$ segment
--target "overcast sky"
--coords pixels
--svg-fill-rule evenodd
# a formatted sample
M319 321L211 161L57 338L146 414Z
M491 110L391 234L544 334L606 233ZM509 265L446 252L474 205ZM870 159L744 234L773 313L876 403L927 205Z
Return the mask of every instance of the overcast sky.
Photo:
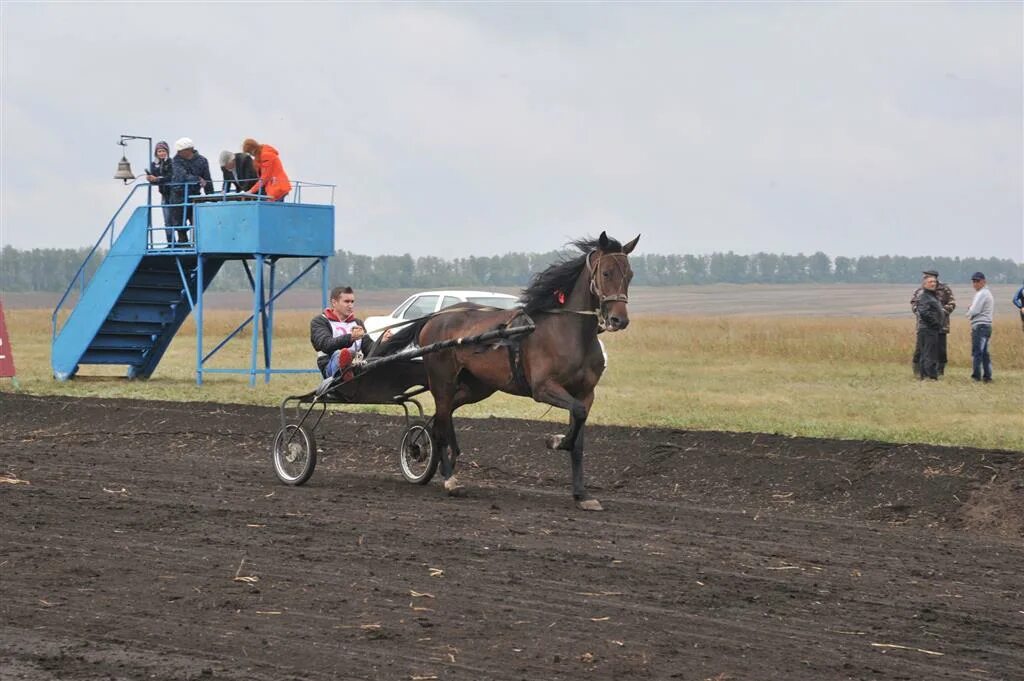
M359 253L458 256L553 250L572 238L605 230L624 240L642 232L641 253L778 252L1024 257L1022 66L1024 39L1023 3L613 4L609 3L405 4L55 4L2 2L2 188L0 242L20 248L91 246L127 191L111 177L120 158L119 133L170 140L189 135L214 167L221 149L237 150L248 136L276 145L292 179L336 184L336 246ZM148 149L138 142L128 152L136 173L143 170Z

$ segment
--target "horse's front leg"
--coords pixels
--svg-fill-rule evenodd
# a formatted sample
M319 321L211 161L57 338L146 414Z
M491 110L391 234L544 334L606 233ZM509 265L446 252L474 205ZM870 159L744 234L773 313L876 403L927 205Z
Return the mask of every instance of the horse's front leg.
M577 507L583 510L594 511L603 510L601 504L586 491L583 472L583 447L584 443L583 430L593 399L593 391L589 392L581 401L570 394L560 385L548 382L534 391L535 400L566 409L570 412L570 424L568 433L563 436L551 436L546 440L549 449L561 449L569 451L571 455L573 490L573 494Z
M558 384L554 384L550 387L534 392L535 400L568 410L570 417L569 429L565 435L551 435L546 438L546 445L548 449L558 449L572 452L575 448L576 441L579 436L586 421L593 398L593 392L589 393L583 400L579 400L574 397Z

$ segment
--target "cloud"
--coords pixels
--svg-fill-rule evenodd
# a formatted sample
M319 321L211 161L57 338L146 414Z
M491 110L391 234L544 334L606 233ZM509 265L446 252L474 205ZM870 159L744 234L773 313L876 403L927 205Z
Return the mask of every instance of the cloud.
M803 5L383 5L307 4L191 5L187 30L177 26L166 5L61 4L4 6L3 179L2 240L20 247L89 244L123 197L123 188L107 178L116 166L118 133L191 136L210 159L250 135L275 144L293 178L336 184L337 245L359 252L449 256L554 249L570 238L607 228L625 238L642 231L648 252L799 251L853 255L887 253L1024 257L1022 171L1021 5ZM133 168L144 161L140 144L132 150Z

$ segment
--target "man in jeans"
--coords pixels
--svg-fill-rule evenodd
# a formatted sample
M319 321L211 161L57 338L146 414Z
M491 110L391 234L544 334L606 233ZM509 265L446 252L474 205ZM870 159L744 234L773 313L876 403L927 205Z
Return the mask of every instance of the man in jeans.
M993 295L987 287L985 275L981 272L976 272L971 276L972 285L976 292L967 313L971 326L972 353L973 367L971 378L976 381L982 381L987 383L992 381L992 368L989 350L992 326L994 303Z
M318 352L317 365L324 377L329 380L334 376L342 374L349 369L358 352L369 355L374 343L366 333L362 320L355 317L355 294L353 288L346 286L339 286L331 290L329 307L312 319L310 326L310 340L313 347ZM381 335L379 342L386 342L392 337L390 328Z

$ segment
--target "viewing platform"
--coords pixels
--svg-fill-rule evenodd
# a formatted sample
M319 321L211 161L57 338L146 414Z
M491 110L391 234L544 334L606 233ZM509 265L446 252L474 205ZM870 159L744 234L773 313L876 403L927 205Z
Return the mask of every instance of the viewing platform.
M201 384L205 373L248 373L252 385L260 372L268 382L272 373L317 373L315 367L287 369L271 368L274 300L317 267L321 274L321 306L327 307L328 258L334 254L334 186L295 182L291 200L275 202L250 194L215 193L188 197L177 207L191 212L194 225L166 227L160 219L164 206L152 203L152 185L136 184L99 237L54 310L51 362L57 380L73 379L82 364L127 365L127 378L149 378L178 330L190 313L195 313L197 334L196 381ZM203 324L203 296L224 264L232 260L241 261L253 292L252 314L209 352L204 351ZM252 342L248 368L206 368L205 363L251 323ZM285 258L313 259L301 272L283 285L277 281L276 263ZM330 196L327 202L302 201L304 192L307 198ZM168 229L179 242L167 243ZM73 306L71 294L76 288L80 295ZM129 217L118 232L117 224L125 216Z

